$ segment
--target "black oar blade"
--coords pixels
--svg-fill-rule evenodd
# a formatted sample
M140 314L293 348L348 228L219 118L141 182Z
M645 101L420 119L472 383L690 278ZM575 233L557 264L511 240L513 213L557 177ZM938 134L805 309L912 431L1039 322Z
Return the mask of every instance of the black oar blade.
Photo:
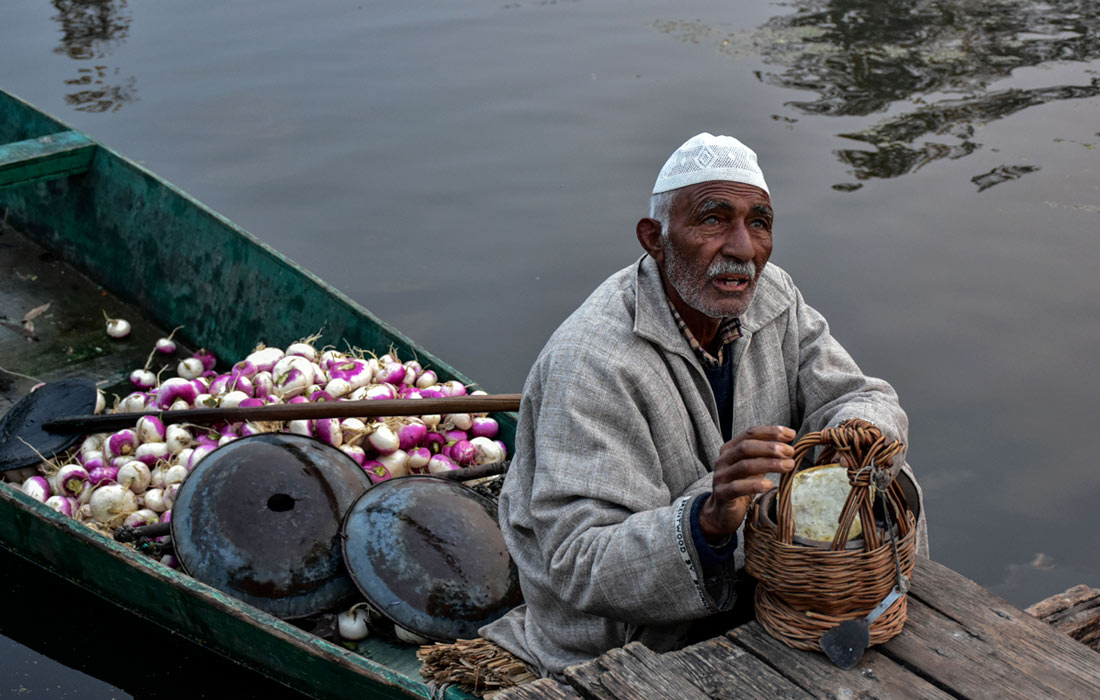
M865 617L843 622L827 632L819 639L819 645L823 651L835 665L842 669L848 670L855 666L862 657L869 644L869 632L870 624Z
M47 432L42 427L46 421L61 415L88 414L95 410L97 392L95 383L86 379L67 379L46 384L18 401L0 421L0 472L32 466L42 460L40 456L51 457L71 446L80 438L79 434L64 435Z

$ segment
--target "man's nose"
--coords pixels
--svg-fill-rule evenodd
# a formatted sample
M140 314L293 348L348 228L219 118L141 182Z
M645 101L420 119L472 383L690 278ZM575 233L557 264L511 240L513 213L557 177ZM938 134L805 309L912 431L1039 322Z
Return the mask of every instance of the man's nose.
M725 234L721 251L724 256L746 262L752 261L755 253L750 232L742 221L736 221Z

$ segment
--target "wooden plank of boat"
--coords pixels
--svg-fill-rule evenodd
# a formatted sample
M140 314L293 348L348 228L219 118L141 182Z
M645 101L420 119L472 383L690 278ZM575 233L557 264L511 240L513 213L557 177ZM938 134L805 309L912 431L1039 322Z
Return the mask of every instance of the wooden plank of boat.
M83 173L89 167L95 147L93 142L83 134L73 131L65 131L46 135L37 138L0 146L0 187L35 182Z
M8 163L22 162L20 182L0 189L0 261L13 273L0 279L0 320L17 327L25 312L48 302L51 310L36 320L35 338L0 328L0 409L4 410L37 380L52 381L69 375L107 379L109 389L124 393L129 371L144 364L149 347L169 328L184 326L179 336L193 347L206 346L221 358L242 358L259 341L282 346L322 327L326 344L395 350L402 357L415 356L445 379L470 380L328 285L168 183L98 143L79 152L91 154L86 169L50 173L32 167L36 149L27 142L73 130L14 97L0 91L0 144L22 143L19 149L6 149ZM431 689L419 678L415 648L371 636L352 652L224 594L85 527L13 489L0 486L0 546L146 618L298 690L320 698L385 697L431 697ZM102 331L101 308L134 322L131 337L111 342ZM503 440L511 446L515 429L514 414L497 414ZM468 697L452 687L446 697Z

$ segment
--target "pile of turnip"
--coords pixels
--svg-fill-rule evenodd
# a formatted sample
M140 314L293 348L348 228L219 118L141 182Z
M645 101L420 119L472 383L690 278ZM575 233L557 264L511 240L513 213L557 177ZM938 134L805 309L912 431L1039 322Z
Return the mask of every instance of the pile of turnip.
M449 414L360 420L356 418L210 424L166 425L154 416L136 416L132 427L113 433L86 436L78 447L39 465L39 474L24 480L21 490L56 510L100 531L111 532L123 525L134 526L170 521L173 503L181 485L200 460L224 444L257 433L283 431L314 437L343 451L375 482L416 473L434 473L505 460L507 447L496 438L498 423L486 414ZM281 348L260 346L224 371L216 370L217 360L204 349L178 362L175 375L161 380L149 370L153 356L177 353L171 337L159 339L144 368L135 369L129 377L135 391L117 399L111 412L141 413L148 411L326 401L408 399L464 395L470 388L457 381L440 382L435 372L414 360L401 361L393 351L379 356L367 351L316 348L314 336ZM163 563L174 566L174 559L168 554ZM106 409L102 394L97 411Z

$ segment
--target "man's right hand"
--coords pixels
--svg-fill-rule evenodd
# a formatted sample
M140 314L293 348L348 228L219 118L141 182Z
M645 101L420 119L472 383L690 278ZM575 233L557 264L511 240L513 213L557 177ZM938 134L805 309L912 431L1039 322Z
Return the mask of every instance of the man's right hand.
M703 506L699 516L699 523L705 538L713 543L734 534L743 521L754 494L764 493L775 487L775 483L764 475L771 473L785 473L794 467L792 442L797 434L787 426L755 426L722 445L714 466L712 493Z

